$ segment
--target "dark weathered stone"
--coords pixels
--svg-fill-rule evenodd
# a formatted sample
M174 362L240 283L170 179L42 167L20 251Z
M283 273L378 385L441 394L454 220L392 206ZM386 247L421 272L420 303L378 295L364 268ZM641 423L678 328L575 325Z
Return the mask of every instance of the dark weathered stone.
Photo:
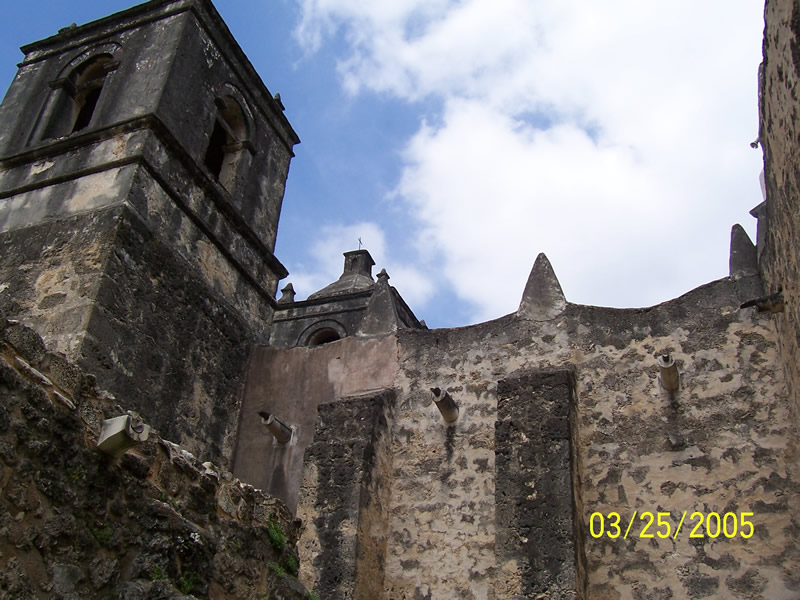
M729 267L729 273L731 277L738 277L759 274L756 248L741 225L737 224L732 227L731 232Z
M390 448L394 392L386 391L377 395L343 400L320 406L314 442L306 452L306 463L317 472L317 479L307 485L304 502L315 508L314 526L318 532L321 548L314 562L319 574L316 589L322 597L337 600L354 597L367 598L381 593L387 539L375 537L375 530L381 528L380 520L388 519L388 508L384 494L388 490L391 473L382 471L380 456Z
M555 371L512 375L498 383L498 411L495 437L496 497L496 515L497 523L496 554L500 565L513 561L518 565L524 597L533 597L542 594L565 599L577 598L575 530L571 472L571 442L569 417L573 400L571 372Z
M293 302L296 294L293 287L292 283L289 283L281 289L282 295L278 300L278 304L284 304Z
M46 349L41 337L30 329L18 323L8 324L2 329L2 340L14 347L17 352L29 363L36 366L43 360L46 355Z
M123 398L164 434L207 458L230 461L249 343L266 340L278 280L287 273L272 253L288 167L297 138L278 104L253 70L210 2L164 0L149 3L24 47L26 57L0 108L0 273L5 292L0 297L0 315L16 318L37 330L52 348L93 373L101 385ZM105 56L98 102L82 126L68 124L76 92L67 91L88 63ZM233 152L220 168L208 158L216 122L225 118L222 107L234 106L239 116L236 144L224 143L219 152ZM61 373L60 385L74 401L82 384Z
M384 335L392 333L403 327L403 323L399 316L394 293L388 282L389 277L384 269L378 276L378 280L356 334L363 337L373 335Z
M15 368L6 345L0 359L0 399L9 425L0 431L0 441L12 448L18 465L13 476L0 483L0 515L13 515L0 528L0 597L17 600L32 598L34 588L64 599L106 600L112 593L121 598L201 598L220 595L217 590L229 587L226 598L284 597L288 600L305 600L307 594L293 579L280 576L267 566L272 562L287 570L296 559L297 525L282 504L232 479L222 480L211 465L202 466L193 456L155 437L113 462L93 447L99 431L86 425L73 410L44 401L48 389ZM123 411L104 394L88 393L82 399L84 409L117 415ZM236 514L225 514L221 500L232 493L237 495ZM11 467L1 455L0 464L5 470ZM28 329L24 336L32 341L35 334ZM58 365L58 369L75 369L74 365Z

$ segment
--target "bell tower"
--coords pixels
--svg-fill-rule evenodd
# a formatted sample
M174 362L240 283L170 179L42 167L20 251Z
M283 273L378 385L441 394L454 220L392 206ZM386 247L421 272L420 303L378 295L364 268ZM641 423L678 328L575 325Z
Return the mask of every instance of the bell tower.
M96 375L97 381L169 438L201 456L226 463L230 459L247 354L251 343L268 340L277 282L288 273L273 254L284 189L293 147L299 140L285 116L280 100L268 91L209 0L155 0L85 25L63 29L56 35L23 47L24 58L0 108L0 317L19 319L42 334L48 345Z

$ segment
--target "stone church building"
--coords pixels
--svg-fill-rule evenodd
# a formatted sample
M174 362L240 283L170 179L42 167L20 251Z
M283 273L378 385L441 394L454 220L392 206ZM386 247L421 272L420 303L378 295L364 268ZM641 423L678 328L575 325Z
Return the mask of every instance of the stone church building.
M738 224L731 229L730 275L651 308L615 309L569 303L545 254L536 258L516 312L490 322L454 329L428 329L364 248L346 253L341 278L299 302L290 283L277 290L289 273L273 253L285 183L298 136L209 0L154 0L23 47L24 60L0 108L0 596L11 598L305 598L378 600L507 599L663 600L689 598L800 599L800 420L800 128L797 93L800 71L800 5L788 0L766 0L758 141L764 151L766 195L751 213L759 220L756 245ZM101 442L112 418L129 415L123 448L109 456Z

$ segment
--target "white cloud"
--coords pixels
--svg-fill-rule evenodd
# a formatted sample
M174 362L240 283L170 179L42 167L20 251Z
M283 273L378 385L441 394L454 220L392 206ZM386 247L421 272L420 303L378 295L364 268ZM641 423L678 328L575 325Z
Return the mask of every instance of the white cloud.
M606 279L596 264L608 265L632 243L645 244L645 232L632 233L626 230L629 220L646 220L649 204L640 201L649 188L649 168L637 164L636 156L628 147L598 146L582 129L566 124L543 131L522 125L475 102L458 101L447 107L445 122L440 129L423 128L410 143L406 157L408 165L398 190L420 220L421 236L433 242L446 258L445 275L459 296L479 307L475 319L496 317L515 308L535 256L545 249L569 292L594 289ZM667 228L681 213L668 211L657 218ZM665 206L669 200L660 193L654 200Z
M475 318L492 318L515 308L533 259L540 250L548 253L570 300L597 304L630 305L655 303L725 273L729 225L740 220L752 232L747 210L760 201L757 179L760 157L747 145L757 134L756 75L759 60L762 10L758 3L678 0L667 4L620 0L482 0L370 3L341 0L304 0L300 37L313 46L334 30L343 31L351 52L339 62L343 84L353 93L371 90L411 101L430 96L442 100L443 112L428 119L406 145L403 175L395 192L417 221L416 241L442 256L442 274L460 297L476 305Z

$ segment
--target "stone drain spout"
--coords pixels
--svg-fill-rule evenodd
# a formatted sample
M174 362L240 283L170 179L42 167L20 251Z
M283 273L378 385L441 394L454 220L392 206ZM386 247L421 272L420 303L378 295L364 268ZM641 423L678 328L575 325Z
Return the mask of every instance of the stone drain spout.
M453 423L458 418L459 412L458 406L448 392L444 391L437 387L431 389L433 396L433 400L445 421L448 423Z
M262 422L272 434L278 443L285 444L291 440L292 436L292 428L273 415L265 411L259 411L258 415L262 418Z
M101 434L98 440L98 449L107 454L116 457L122 455L131 447L148 439L150 430L148 425L129 415L123 415L118 417L104 420L102 424Z
M656 356L660 372L659 379L661 385L666 391L673 392L678 390L680 386L680 376L674 358L671 353L668 353Z

